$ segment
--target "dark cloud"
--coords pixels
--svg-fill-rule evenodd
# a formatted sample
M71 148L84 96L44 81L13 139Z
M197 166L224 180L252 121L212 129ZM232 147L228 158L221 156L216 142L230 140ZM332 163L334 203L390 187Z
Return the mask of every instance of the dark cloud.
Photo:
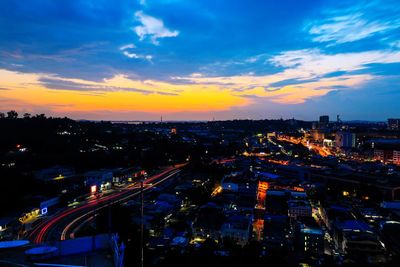
M313 78L315 79L305 79L307 80L301 79L289 79L280 81L273 83L270 84L271 87L283 87L289 85L302 84L311 82L315 82L319 80L318 78Z
M127 87L122 87L102 85L93 85L64 80L48 78L40 78L39 80L43 86L49 89L56 90L65 90L76 91L91 92L95 92L102 91L107 92L124 91L135 92L147 95L149 94L172 95L179 95L177 93L169 92L165 92L149 90L140 89Z

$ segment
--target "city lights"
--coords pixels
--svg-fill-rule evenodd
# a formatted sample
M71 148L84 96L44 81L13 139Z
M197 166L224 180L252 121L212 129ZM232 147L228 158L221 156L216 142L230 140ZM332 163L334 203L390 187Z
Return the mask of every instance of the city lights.
M126 266L152 267L177 266L230 266L291 266L400 266L400 39L400 0L314 1L290 1L200 0L186 1L120 0L29 1L9 0L0 2L0 214L0 266L13 266Z

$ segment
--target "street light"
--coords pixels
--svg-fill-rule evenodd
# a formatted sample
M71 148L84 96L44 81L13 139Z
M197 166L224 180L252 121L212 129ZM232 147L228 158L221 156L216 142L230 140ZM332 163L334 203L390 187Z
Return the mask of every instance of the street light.
M140 180L141 196L141 224L140 229L141 227L140 234L140 250L141 248L140 255L141 259L140 262L140 266L143 267L144 267L144 181L147 177L147 173L144 173Z

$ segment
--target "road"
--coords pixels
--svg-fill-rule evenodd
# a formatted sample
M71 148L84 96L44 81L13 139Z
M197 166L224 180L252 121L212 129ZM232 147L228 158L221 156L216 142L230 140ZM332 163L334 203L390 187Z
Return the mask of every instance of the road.
M98 197L94 199L88 200L84 203L78 206L70 208L56 214L47 220L40 223L28 236L31 241L38 244L48 241L69 239L74 237L74 234L84 223L89 221L98 210L103 209L109 206L125 202L137 195L140 194L140 183L137 182L106 196ZM144 182L144 190L146 191L169 179L181 171L178 167L171 167L159 173L148 178Z
M320 155L320 156L325 157L332 155L331 150L330 152L329 148L322 146L318 144L309 144L305 139L301 138L287 137L281 136L277 138L278 141L282 141L291 143L296 144L300 144L309 149L314 151Z

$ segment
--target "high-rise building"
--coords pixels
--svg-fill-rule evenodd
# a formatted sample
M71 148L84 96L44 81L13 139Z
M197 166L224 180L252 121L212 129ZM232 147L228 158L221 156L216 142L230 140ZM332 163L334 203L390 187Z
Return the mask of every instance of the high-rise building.
M356 137L354 133L347 132L343 131L340 131L336 133L335 138L335 143L336 147L343 148L354 148L356 143Z
M329 124L329 116L327 115L322 115L324 116L320 116L319 121L320 124L325 124L325 125Z
M317 124L317 128L320 129L327 129L329 125L329 117L328 115L324 115L319 117L319 120Z

